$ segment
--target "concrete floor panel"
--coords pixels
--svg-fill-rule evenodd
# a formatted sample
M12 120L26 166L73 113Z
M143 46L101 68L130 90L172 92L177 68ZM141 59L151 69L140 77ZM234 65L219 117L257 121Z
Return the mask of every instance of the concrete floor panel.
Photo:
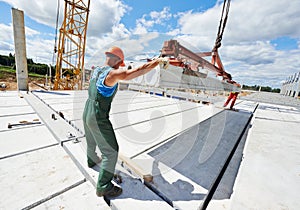
M203 188L209 190L218 175L234 145L245 127L250 117L251 114L228 111L224 111L215 115L211 118L196 125L167 143L159 147L148 153L148 154L154 158L156 162L161 162L194 182ZM181 192L183 187L187 192L182 194L186 196L190 195L188 201L194 200L190 198L193 198L198 201L198 205L193 208L190 205L188 209L198 209L202 200L206 197L206 193L192 195L194 188L192 185L182 181L183 183L169 185L165 185L166 181L160 178L163 174L153 177L161 182L151 185L160 192L165 194L169 200L173 201L174 205L181 205L176 200L185 201L184 199L180 200L174 192ZM223 193L219 199L224 199L228 198L228 193ZM158 171L153 170L155 174L160 174L159 169L157 169ZM234 181L227 187L232 189ZM178 189L170 190L172 186ZM240 159L236 164L239 165ZM182 205L179 209L183 209Z
M57 141L45 126L36 125L31 127L6 131L0 133L1 138L0 139L0 148L1 146L0 154L0 158L3 158L9 156L14 155L31 150L32 150L52 145L57 144Z
M46 202L32 209L37 210L45 210L43 209L52 210L56 210L60 209L69 210L78 209L85 210L83 209L92 210L109 210L111 209L108 205L103 199L96 196L95 195L95 190L94 186L90 183L89 182L85 182L75 187L58 196L57 196Z
M262 106L258 111L249 135L247 141L244 158L235 186L230 209L272 209L276 210L283 209L298 209L300 205L298 197L298 189L300 189L300 181L299 177L300 167L300 149L298 140L300 139L299 128L299 122L294 122L294 116L275 109L266 109ZM257 115L266 117L265 119L257 118ZM274 120L284 118L284 120ZM273 104L268 107L274 107Z
M84 180L83 175L79 172L69 156L65 153L61 147L57 146L53 146L53 147L42 149L32 152L0 160L0 186L1 190L0 203L0 209L21 209L27 207L40 201L75 184Z

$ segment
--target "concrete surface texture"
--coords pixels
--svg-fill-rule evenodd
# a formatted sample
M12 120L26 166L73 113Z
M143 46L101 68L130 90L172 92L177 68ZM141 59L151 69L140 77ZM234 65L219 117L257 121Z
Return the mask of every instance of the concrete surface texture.
M86 166L86 146L81 117L87 95L87 91L63 91L4 92L0 92L0 184L2 195L0 199L0 209L139 209L298 209L300 204L297 198L297 191L300 187L299 177L300 169L299 137L300 111L297 100L290 102L290 97L283 97L278 94L256 93L238 100L235 107L238 111L225 110L221 107L226 98L219 95L214 98L214 103L207 104L201 102L206 98L199 98L200 103L190 102L188 97L181 95L179 100L175 98L124 90L118 92L112 106L110 116L120 147L120 153L129 158L144 171L153 175L153 182L145 182L119 160L115 173L122 176L122 182L113 181L122 187L124 192L121 196L113 199L107 198L99 198L94 194L99 169L98 165L91 169ZM8 129L8 123L16 125ZM29 122L40 122L35 125Z
M239 88L229 83L221 81L213 76L207 75L207 72L204 77L195 76L191 76L183 73L183 68L170 65L168 66L167 70L160 65L153 70L146 74L138 77L132 80L126 81L125 82L132 85L141 85L141 83L144 87L159 88L188 89L218 91L216 90L238 91ZM135 61L131 61L133 66L137 66L141 65Z

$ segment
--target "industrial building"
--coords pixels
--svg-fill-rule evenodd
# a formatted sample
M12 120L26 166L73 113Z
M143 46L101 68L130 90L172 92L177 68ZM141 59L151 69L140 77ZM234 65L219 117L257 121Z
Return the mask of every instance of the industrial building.
M282 83L280 94L287 96L290 96L295 98L299 98L300 94L300 72L298 72L293 75L289 76L283 84Z

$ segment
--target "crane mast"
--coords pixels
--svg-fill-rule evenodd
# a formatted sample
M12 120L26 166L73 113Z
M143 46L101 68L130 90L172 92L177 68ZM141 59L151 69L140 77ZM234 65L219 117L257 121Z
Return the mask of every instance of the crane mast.
M65 5L63 22L61 27L59 31L59 39L57 51L56 68L55 78L54 85L54 90L67 90L82 89L82 77L84 69L84 65L85 49L88 20L90 0L65 0Z

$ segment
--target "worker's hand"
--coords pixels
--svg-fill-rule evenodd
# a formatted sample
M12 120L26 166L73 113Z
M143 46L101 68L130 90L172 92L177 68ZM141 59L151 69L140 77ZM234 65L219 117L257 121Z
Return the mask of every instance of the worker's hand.
M158 58L160 66L161 64L163 68L163 69L167 69L169 65L169 59L166 57L162 57L164 58Z

